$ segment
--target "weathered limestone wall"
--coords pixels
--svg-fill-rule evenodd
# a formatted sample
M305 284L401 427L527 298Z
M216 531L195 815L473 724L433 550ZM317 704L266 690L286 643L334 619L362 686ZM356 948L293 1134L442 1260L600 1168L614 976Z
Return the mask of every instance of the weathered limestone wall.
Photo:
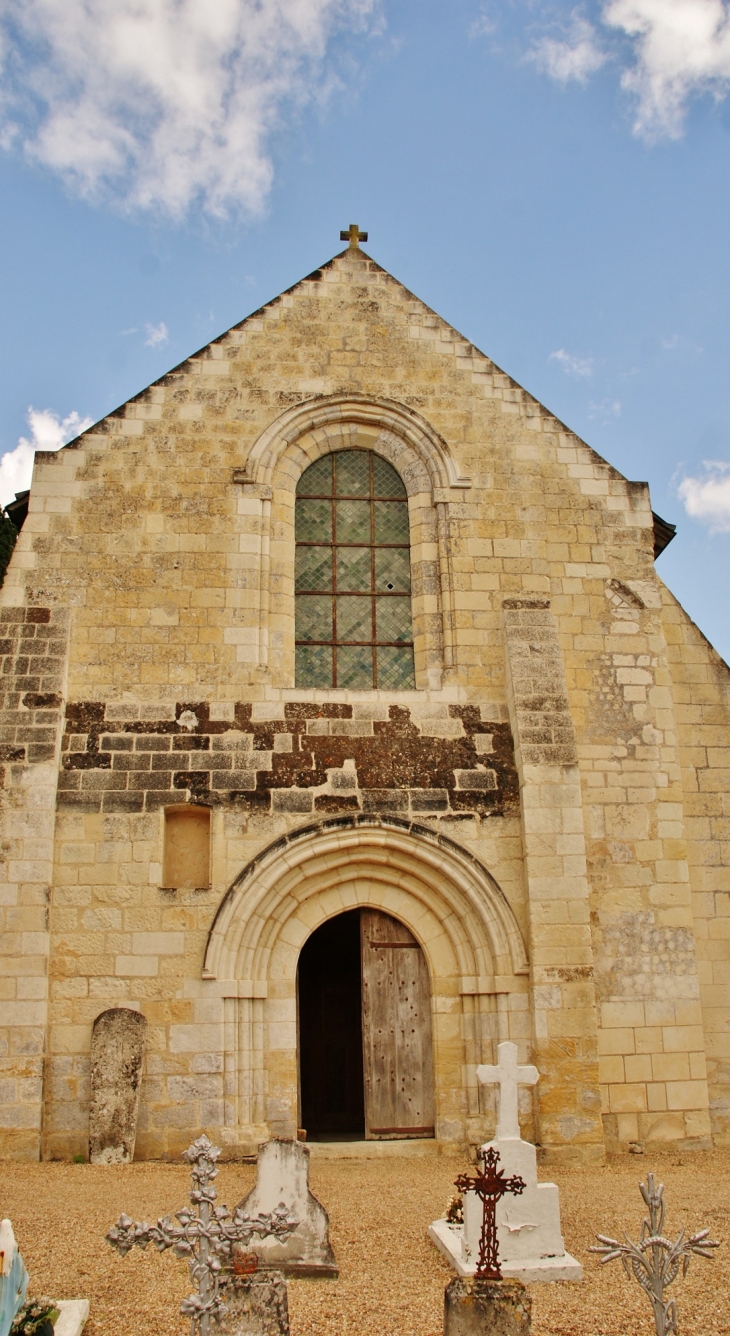
M627 569L635 577L652 579L652 519L646 487L626 482L490 362L360 252L348 252L215 342L56 455L38 455L31 505L2 593L3 602L25 601L27 590L74 607L69 684L70 700L123 701L125 691L144 704L177 699L238 701L243 683L263 694L293 687L293 656L287 646L293 603L293 531L290 524L295 480L312 457L362 434L403 473L411 510L419 688L435 689L451 668L461 688L481 701L506 702L501 599L532 594L565 598L559 610L571 615L571 598L603 593L604 582Z
M0 885L0 1145L5 1158L38 1158L40 1147L44 1060L47 1026L47 986L49 943L49 905L52 879L56 792L67 653L68 617L65 608L7 607L0 609L1 700L0 705L0 838L2 881Z
M659 582L628 579L608 583L603 594L609 613L609 635L569 662L575 675L571 701L579 739L591 884L597 996L600 1010L599 1050L608 1145L671 1139L690 1146L707 1145L710 1133L703 1033L677 729L666 645L662 629Z
M522 825L529 920L534 1058L543 1074L540 1095L540 1139L543 1144L584 1159L605 1153L599 1087L596 1003L581 789L576 743L556 625L547 599L505 599L504 607L511 710L521 788Z
M712 1131L717 1142L726 1143L730 1134L730 670L670 593L662 586L662 623L667 645L678 737L689 866L709 1088Z
M398 705L344 701L333 704L147 707L68 705L59 792L53 903L49 1052L44 1144L47 1155L83 1154L86 1134L90 1028L100 1009L115 1004L143 1009L149 1024L137 1153L175 1154L194 1126L214 1127L229 1147L255 1145L269 1124L286 1136L296 1129L296 1043L286 1038L282 1077L276 1073L285 1006L289 1030L295 1034L295 961L269 958L254 986L251 963L236 962L223 975L203 968L209 930L229 887L268 846L315 821L350 813L357 820L389 813L404 829L425 822L437 837L457 841L490 868L508 899L520 943L526 930L515 769L509 727L491 708L428 703L414 693L400 693ZM332 878L357 883L358 891L328 890L322 852L313 853L312 931L324 902L339 909L373 903L413 924L425 949L433 939L432 980L435 995L446 999L436 1020L436 1086L443 1091L441 1122L461 1140L483 1138L492 1124L492 1103L480 1099L474 1071L504 1033L530 1048L526 975L488 951L487 958L469 965L470 947L443 961L443 927L428 893L399 877L394 850L387 875L362 862L357 841L344 868L335 859ZM162 885L163 810L188 795L212 808L212 876L210 888L173 891ZM267 1058L265 1069L251 1075L239 1034L253 1025L255 1011ZM290 860L287 856L273 881L280 888ZM461 930L469 934L467 906L460 906Z
M712 665L688 685L698 649L681 618L661 612L647 487L626 481L473 347L359 251L349 251L197 354L58 454L37 456L29 513L0 595L1 608L71 610L63 759L37 763L44 813L58 792L51 899L51 990L43 1142L49 1156L86 1150L90 1029L98 1012L117 1004L144 1010L149 1026L137 1154L174 1154L203 1126L234 1148L296 1125L295 957L308 932L337 908L369 903L403 919L422 943L432 973L438 1124L445 1140L476 1140L491 1130L492 1109L479 1101L474 1064L492 1060L495 1039L512 1038L543 1067L535 1125L549 1151L590 1156L601 1150L596 1107L596 1042L607 1139L705 1143L709 1132L704 1057L709 1024L717 1126L725 1116L728 940L722 931L723 800L718 786L700 814L692 785L723 784L691 760L685 697L719 711L724 678ZM416 691L399 693L304 690L293 685L294 497L298 476L321 453L348 446L380 451L405 479L411 524ZM164 806L183 802L211 807L211 885L191 890L165 888L162 869ZM17 1092L34 1104L32 1132L9 1132L10 1153L37 1153L38 1087L3 1085L5 1125L16 1130ZM15 823L40 820L24 770L8 768ZM538 645L551 691L520 672ZM39 1044L45 1018L28 996L21 1013ZM10 1046L7 1081L25 1080L31 1070ZM45 862L29 893L35 916L49 876ZM707 768L722 767L708 714Z

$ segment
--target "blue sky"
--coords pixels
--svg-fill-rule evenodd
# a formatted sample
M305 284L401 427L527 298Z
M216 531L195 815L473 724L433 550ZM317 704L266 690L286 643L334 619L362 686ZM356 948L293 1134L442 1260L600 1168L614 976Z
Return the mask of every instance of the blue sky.
M630 477L649 480L655 510L678 525L678 537L657 564L660 573L726 659L730 659L730 225L730 17L726 0L612 0L578 7L519 0L216 0L0 0L0 334L3 374L0 401L0 500L25 482L33 447L54 448L341 249L339 230L354 219L370 231L367 251Z

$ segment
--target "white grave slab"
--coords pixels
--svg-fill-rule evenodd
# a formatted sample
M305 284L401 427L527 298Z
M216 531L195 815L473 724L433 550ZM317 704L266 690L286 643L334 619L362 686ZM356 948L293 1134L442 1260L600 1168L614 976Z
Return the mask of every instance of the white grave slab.
M498 1046L498 1064L477 1067L477 1076L481 1083L499 1085L497 1137L481 1149L493 1148L500 1154L500 1167L507 1176L520 1175L527 1186L521 1196L505 1195L496 1205L496 1219L500 1265L504 1277L530 1282L553 1280L582 1280L582 1265L566 1252L560 1226L559 1188L554 1184L537 1182L536 1147L521 1139L518 1118L518 1088L520 1084L534 1085L540 1077L535 1066L518 1066L516 1044L505 1042ZM477 1266L483 1207L475 1192L464 1193L464 1225L451 1225L445 1220L436 1221L429 1229L430 1237L460 1275L473 1275Z
M336 1279L339 1273L329 1238L329 1219L327 1211L309 1189L309 1149L300 1142L282 1138L274 1138L259 1147L256 1184L238 1205L251 1216L270 1213L283 1203L300 1224L283 1242L271 1236L252 1241L250 1248L258 1254L260 1267L273 1267L287 1276L328 1276Z
M90 1306L87 1299L79 1300L60 1300L56 1301L60 1314L54 1326L54 1336L80 1336L88 1318Z

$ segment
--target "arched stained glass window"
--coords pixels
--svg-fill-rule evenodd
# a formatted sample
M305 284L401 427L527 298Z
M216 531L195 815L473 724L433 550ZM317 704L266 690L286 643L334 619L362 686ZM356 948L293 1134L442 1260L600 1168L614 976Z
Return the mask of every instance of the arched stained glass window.
M415 685L410 588L409 518L406 491L399 474L382 457L363 449L328 453L307 468L299 480L296 498L296 685L351 688L411 689Z

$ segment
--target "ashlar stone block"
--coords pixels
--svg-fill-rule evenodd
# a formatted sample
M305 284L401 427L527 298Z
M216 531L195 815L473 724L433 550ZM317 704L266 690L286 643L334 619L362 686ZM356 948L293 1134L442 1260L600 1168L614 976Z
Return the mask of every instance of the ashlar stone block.
M527 1336L531 1330L531 1299L524 1284L517 1280L494 1280L471 1277L456 1277L445 1289L444 1336Z

